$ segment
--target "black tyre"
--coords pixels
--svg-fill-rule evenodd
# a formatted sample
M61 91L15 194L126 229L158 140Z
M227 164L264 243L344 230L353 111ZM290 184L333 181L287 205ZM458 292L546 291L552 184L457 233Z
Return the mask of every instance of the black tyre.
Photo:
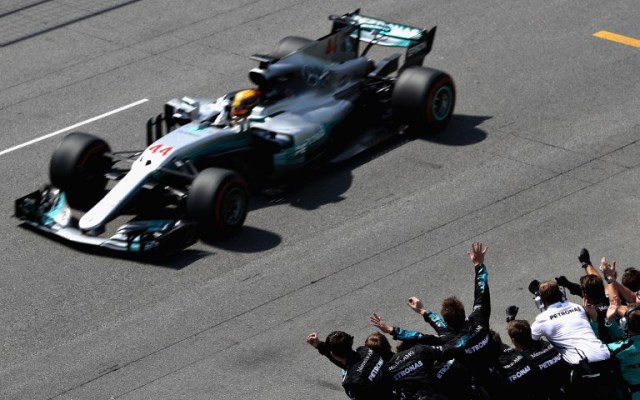
M295 36L287 36L279 41L279 42L271 53L270 55L275 58L279 59L303 47L312 42L312 40L303 37Z
M186 205L187 218L198 223L200 236L205 239L222 239L236 234L241 228L246 218L248 210L248 187L241 175L233 171L216 168L209 168L200 172L194 180L189 190Z
M107 180L105 175L111 168L113 162L104 154L111 151L109 146L104 140L86 133L74 132L66 136L53 153L50 162L49 174L51 183L65 192L69 203L73 208L87 209L93 206L104 194Z
M451 77L446 73L438 70L422 67L412 67L402 71L395 84L392 95L392 109L394 114L401 122L406 123L417 129L435 132L445 129L453 114L456 97L455 85Z

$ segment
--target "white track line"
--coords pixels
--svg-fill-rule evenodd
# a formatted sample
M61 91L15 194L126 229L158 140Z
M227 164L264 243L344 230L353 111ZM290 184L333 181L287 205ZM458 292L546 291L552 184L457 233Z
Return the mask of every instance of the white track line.
M73 125L37 138L16 146L7 149L0 152L0 156L1 156L19 149L60 134L109 116L114 114L139 105L144 103L148 101L148 99L143 99L124 106L92 118L86 120Z

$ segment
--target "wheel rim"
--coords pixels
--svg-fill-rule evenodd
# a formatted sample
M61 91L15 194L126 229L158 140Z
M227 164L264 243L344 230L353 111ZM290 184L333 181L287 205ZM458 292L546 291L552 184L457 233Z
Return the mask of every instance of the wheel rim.
M449 115L451 111L452 102L453 98L453 93L451 87L448 85L444 85L437 89L434 95L431 113L434 119L438 121L442 121L446 119Z
M221 209L221 215L225 225L233 226L241 223L245 215L246 203L246 199L244 191L241 187L235 186L230 189L224 196Z

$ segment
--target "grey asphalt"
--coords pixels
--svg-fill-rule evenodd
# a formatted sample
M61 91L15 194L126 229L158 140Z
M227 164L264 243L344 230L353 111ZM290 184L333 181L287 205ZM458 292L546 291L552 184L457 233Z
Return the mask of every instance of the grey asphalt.
M0 399L344 399L339 371L305 343L305 334L316 330L321 337L336 329L351 332L359 343L373 330L367 316L376 311L393 324L429 332L425 324L404 305L408 296L417 295L436 311L442 298L455 293L471 308L473 272L466 253L472 241L486 242L493 310L492 326L504 336L504 308L519 304L521 318L534 319L536 311L526 287L531 279L547 279L562 275L577 281L581 271L576 255L586 246L596 261L603 256L617 260L620 269L637 265L640 204L640 49L591 36L600 29L639 39L640 8L634 0L518 2L504 0L324 2L296 0L90 1L86 0L4 1L0 2L0 152L144 98L150 101L79 128L104 137L117 150L143 147L145 119L160 112L165 100L184 95L212 97L250 85L245 73L256 64L248 56L269 51L279 39L290 34L315 38L327 34L330 24L326 17L363 7L364 14L423 27L438 26L435 45L424 64L451 73L458 87L456 114L447 130L437 135L392 144L315 178L276 199L257 196L243 232L232 240L214 245L199 243L176 258L150 264L83 253L19 227L13 214L13 200L46 183L49 157L62 135L1 155L0 230Z

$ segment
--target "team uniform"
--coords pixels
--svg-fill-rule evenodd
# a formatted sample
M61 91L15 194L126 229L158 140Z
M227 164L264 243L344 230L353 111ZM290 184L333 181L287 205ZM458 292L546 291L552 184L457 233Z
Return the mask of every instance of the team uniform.
M335 361L330 355L325 343L321 342L317 348L320 353L325 356L335 364L343 369L343 376L342 385L347 395L353 400L388 400L394 398L393 392L388 382L384 381L384 374L385 364L383 359L376 353L372 350L363 346L356 349L347 359L347 365L342 365Z
M450 400L457 399L461 400L474 399L482 399L483 393L479 387L474 384L472 375L467 368L463 366L460 362L454 359L443 362L439 362L435 364L436 380L437 385L440 389L442 394Z
M438 335L429 335L394 327L393 336L395 340L415 340L424 344L439 344L458 349L455 359L474 376L477 378L477 383L483 386L490 392L496 391L500 381L495 372L499 348L492 340L489 329L489 322L491 310L487 268L484 264L475 267L475 281L473 310L469 315L463 328L455 333L436 312L427 311L423 315L424 320L433 327Z
M499 350L497 344L492 340L489 325L491 309L487 267L482 264L475 267L475 280L473 309L466 320L464 328L458 332L443 332L442 337L447 339L448 343L462 350L456 358L466 367L491 394L497 390L498 381L495 372L497 358ZM425 312L425 319L429 317Z
M470 371L461 362L454 359L450 359L445 361L436 361L433 366L435 370L435 384L439 389L441 394L450 399L469 399L482 398L481 389L473 383L473 379ZM442 345L443 339L446 343L446 336L438 336L426 334L420 332L403 329L399 327L394 327L393 336L394 340L412 341L418 344L422 344L432 346ZM436 319L442 320L436 313L428 312L434 315ZM446 328L445 322L442 328ZM455 349L452 354L455 354Z
M497 370L502 382L499 393L494 394L494 398L501 398L505 399L514 398L526 400L537 400L541 398L538 394L540 384L541 384L539 371L536 365L521 351L502 344L498 356Z
M599 339L605 344L613 342L618 339L616 337L611 335L611 331L606 326L606 314L610 304L608 297L603 297L601 300L594 304L597 314L597 329L596 333Z
M640 400L640 335L636 335L614 343L606 344L619 364L620 372L624 380L627 384L633 400Z
M610 303L608 297L603 293L601 298L593 304L597 312L597 329L596 333L599 339L604 343L610 343L616 340L616 338L610 336L610 331L605 326L606 314ZM583 296L582 289L580 284L568 281L565 277L561 285L568 289L571 294L581 297Z
M544 336L554 346L558 349L568 363L575 365L579 364L581 360L586 358L590 363L607 360L611 357L606 346L598 339L593 331L586 313L582 306L571 302L563 301L548 306L546 310L537 316L531 327L533 340L537 340Z
M561 353L563 357L570 365L570 381L567 387L570 398L579 398L583 400L608 398L616 394L611 395L613 376L609 350L600 340L593 331L586 313L581 305L565 301L561 301L548 306L546 310L537 316L531 327L533 340L538 340L543 336Z
M437 361L442 358L444 353L442 347L417 344L408 349L400 352L391 358L387 365L387 375L402 400L453 399L468 399L472 397L471 377L465 369L453 360L443 362Z
M557 349L547 342L542 340L535 341L533 346L521 351L530 359L531 364L535 366L538 371L541 383L537 391L540 398L559 399L564 399L563 387L568 383L570 373L569 366Z

